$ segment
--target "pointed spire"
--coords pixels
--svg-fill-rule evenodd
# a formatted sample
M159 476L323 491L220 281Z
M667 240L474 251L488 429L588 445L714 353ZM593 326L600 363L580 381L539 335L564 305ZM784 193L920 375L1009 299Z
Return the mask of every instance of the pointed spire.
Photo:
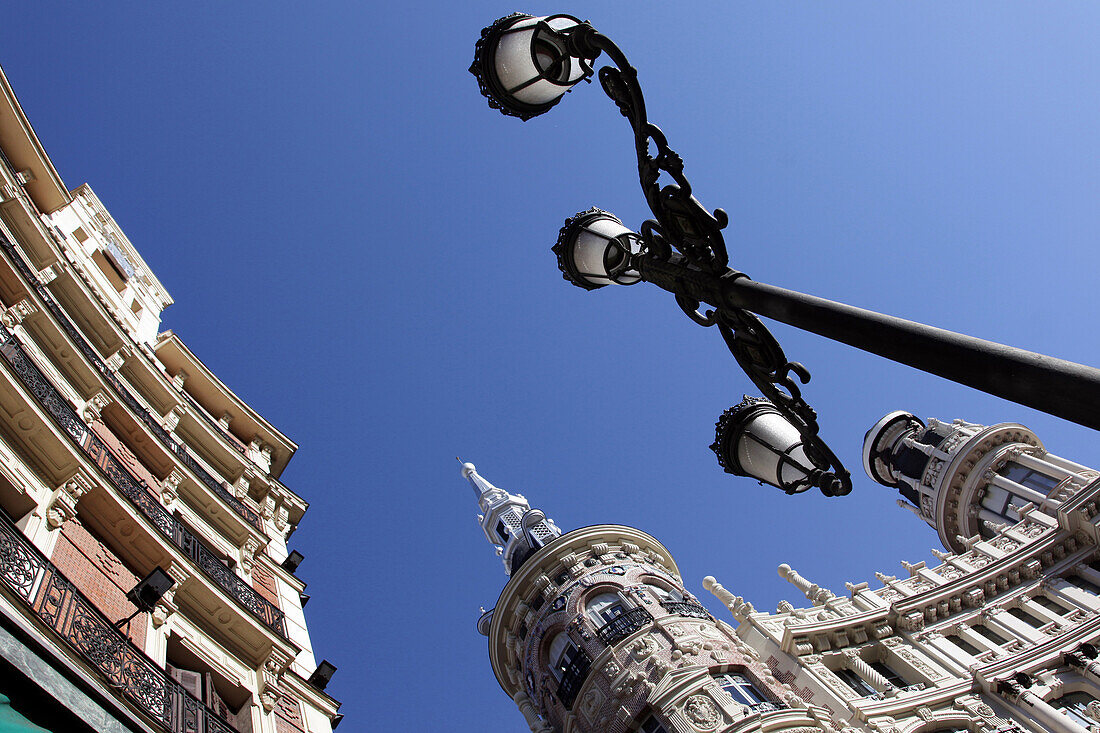
M510 493L495 486L478 474L475 465L458 459L461 464L461 474L473 486L482 513L478 518L488 541L497 547L497 554L501 556L507 574L511 575L530 555L562 534L560 529L538 509L532 509L522 495Z

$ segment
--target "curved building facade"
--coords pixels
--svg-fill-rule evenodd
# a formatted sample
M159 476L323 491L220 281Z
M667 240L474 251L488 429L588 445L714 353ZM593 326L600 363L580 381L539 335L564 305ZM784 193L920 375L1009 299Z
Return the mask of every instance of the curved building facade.
M304 619L305 583L295 575L297 554L288 552L288 540L309 505L279 479L297 446L235 394L192 353L178 335L160 329L161 313L173 300L89 185L66 189L4 77L0 73L0 692L4 715L53 731L146 731L169 733L282 733L331 731L339 704L324 691L332 666L316 662Z
M1100 472L1048 452L1039 437L1020 424L981 425L963 421L920 420L909 413L894 412L881 419L865 436L864 467L870 478L899 492L900 502L936 530L944 550L932 550L938 563L904 563L908 577L876 573L876 583L849 584L842 595L816 585L785 564L778 570L808 601L802 608L783 601L774 613L761 612L708 576L703 583L730 611L732 624L711 617L685 590L669 553L647 533L607 524L566 533L532 553L507 583L496 608L484 618L494 672L534 731L663 731L667 733L832 732L924 733L1093 732L1100 730Z

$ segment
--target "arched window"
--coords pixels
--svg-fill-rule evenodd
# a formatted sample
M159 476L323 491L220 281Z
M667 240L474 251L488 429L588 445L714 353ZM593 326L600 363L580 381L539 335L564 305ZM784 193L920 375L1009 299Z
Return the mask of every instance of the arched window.
M739 673L716 673L711 676L719 685L737 703L751 706L768 701L761 691L744 675Z
M548 659L551 673L557 681L561 681L564 674L571 664L578 650L576 646L569 638L565 631L557 633L551 642L548 652Z
M625 610L621 597L616 593L601 593L588 600L586 607L586 612L589 617L598 628L623 614Z

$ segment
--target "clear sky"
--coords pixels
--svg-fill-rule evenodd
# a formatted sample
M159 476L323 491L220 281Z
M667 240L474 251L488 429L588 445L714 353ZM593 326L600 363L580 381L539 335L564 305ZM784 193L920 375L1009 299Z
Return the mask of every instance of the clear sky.
M848 497L793 496L722 474L708 449L717 415L751 389L716 334L689 323L669 296L646 284L585 293L562 282L550 250L564 218L597 204L636 226L649 216L638 188L630 129L596 84L577 89L549 114L524 124L489 110L467 70L480 28L515 10L579 14L618 42L639 70L653 121L664 128L703 204L728 210L731 264L757 279L1082 362L1100 365L1095 291L1100 233L1100 61L1097 5L1086 3L586 2L582 6L518 7L496 3L60 3L9 3L0 22L0 60L47 150L70 188L89 181L176 300L164 319L225 382L302 446L283 479L312 505L290 544L307 556L299 571L314 598L306 610L317 655L338 665L329 691L344 702L342 731L523 731L524 721L491 675L485 641L473 628L480 606L491 607L507 578L476 524L474 498L453 457L460 454L496 485L523 493L566 529L608 521L638 526L659 538L674 554L688 586L722 618L731 617L700 585L708 573L764 610L800 596L775 573L782 561L834 592L931 556L935 534L862 474L859 453L864 432L887 411L1030 425L1054 453L1099 466L1094 432L783 326L773 328L788 354L814 373L804 395L819 412L822 433L856 478Z

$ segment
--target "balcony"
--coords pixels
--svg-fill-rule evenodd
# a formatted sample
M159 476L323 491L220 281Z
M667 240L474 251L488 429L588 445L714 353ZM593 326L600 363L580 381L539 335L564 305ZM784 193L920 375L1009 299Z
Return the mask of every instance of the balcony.
M610 620L597 631L598 637L610 646L629 636L638 630L648 625L653 619L652 615L643 607L635 607Z
M12 244L0 235L0 247L26 280L29 286L34 288L56 321L104 381L110 384L120 399L162 444L208 488L226 503L228 507L261 533L265 532L263 521L259 514L236 498L223 483L210 474L189 452L183 445L168 433L103 361L96 350L87 341L25 263Z
M30 613L41 621L103 678L106 684L167 732L202 731L206 733L238 733L211 710L191 695L123 634L23 536L6 514L0 511L0 586L18 598Z
M106 446L83 422L62 396L37 368L6 329L0 326L0 353L21 382L72 440L100 469L116 490L133 504L165 538L187 555L204 574L265 625L281 637L287 639L282 611L265 599L227 567L225 563L161 504L113 455Z
M710 614L704 607L697 603L689 601L681 601L661 600L661 606L671 614L692 618L709 619L711 618Z

